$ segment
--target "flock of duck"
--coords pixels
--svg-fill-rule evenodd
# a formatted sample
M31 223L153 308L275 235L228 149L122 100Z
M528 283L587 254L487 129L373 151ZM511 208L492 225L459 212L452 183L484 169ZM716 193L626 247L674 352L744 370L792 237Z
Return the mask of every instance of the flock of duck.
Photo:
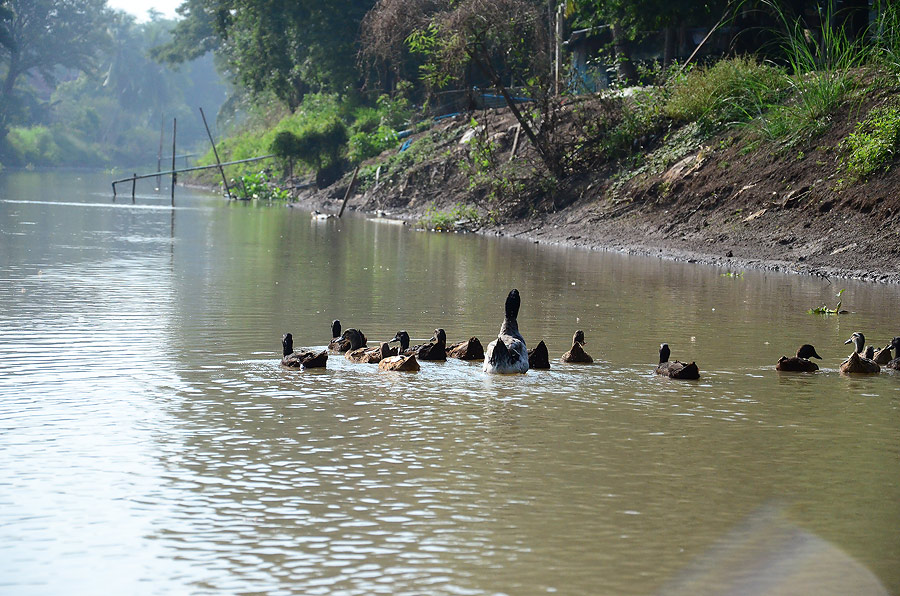
M512 289L506 298L504 319L496 339L489 343L485 351L477 336L448 346L445 329L436 329L429 343L410 347L410 335L405 331L399 331L389 342L380 342L379 347L367 347L367 337L359 330L353 328L342 331L340 320L334 320L332 324L332 339L326 350L294 349L292 333L286 333L282 340L283 351L282 366L294 368L322 368L326 366L329 353L342 353L350 362L378 364L380 370L395 371L416 371L420 369L419 361L443 361L449 358L468 360L483 360L483 370L488 373L505 374L525 373L530 369L550 369L548 349L542 340L535 348L528 350L516 323L521 301L518 289ZM877 351L872 346L866 347L863 333L855 332L844 344L854 343L854 352L839 366L842 373L876 374L880 372L882 366L900 371L900 337L894 337L890 344ZM656 374L678 379L700 379L698 364L670 360L670 347L664 342L659 349L659 363L656 369ZM788 357L782 356L775 365L776 371L813 372L819 368L810 358L821 359L812 345L806 344L798 349L796 356ZM594 359L584 351L585 339L582 329L574 333L571 349L561 356L561 361L569 363L591 363ZM398 343L398 347L391 347L390 343Z

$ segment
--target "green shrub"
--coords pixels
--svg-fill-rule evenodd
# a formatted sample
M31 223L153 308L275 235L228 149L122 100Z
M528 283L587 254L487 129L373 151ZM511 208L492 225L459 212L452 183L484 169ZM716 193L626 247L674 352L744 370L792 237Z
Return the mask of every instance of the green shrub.
M451 231L462 228L467 224L477 223L479 219L477 210L473 207L457 203L448 210L444 211L435 209L434 205L429 205L423 218L419 220L418 225L423 228L438 231Z
M232 190L232 194L237 198L247 200L253 199L262 200L286 200L290 199L290 193L286 190L280 188L269 181L268 174L264 171L260 171L255 173L247 174L241 176L236 179L231 179L230 184Z
M382 125L372 132L368 133L360 131L351 136L348 143L348 156L351 161L355 163L359 163L367 159L380 155L383 151L396 147L398 143L398 134L392 129Z
M842 141L841 147L845 154L844 164L849 173L855 178L864 178L876 171L890 166L900 142L900 106L894 105L872 109L864 120L859 122L854 131Z

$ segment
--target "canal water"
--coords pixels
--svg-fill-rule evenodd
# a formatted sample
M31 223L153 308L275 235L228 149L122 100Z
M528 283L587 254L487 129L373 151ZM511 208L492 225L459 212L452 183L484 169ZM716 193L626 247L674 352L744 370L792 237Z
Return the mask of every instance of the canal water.
M874 345L900 334L899 287L710 267L534 244L514 239L425 233L356 216L320 221L282 204L243 203L179 189L174 210L167 195L138 187L138 199L112 199L108 175L5 171L0 182L0 592L12 594L660 594L747 593L748 586L822 594L900 594L900 374L848 378L838 372L850 333L861 330ZM485 345L499 331L506 293L515 286L522 294L519 325L529 347L544 339L554 359L568 349L575 329L584 329L592 365L562 365L520 376L487 376L476 362L423 363L418 374L387 373L331 355L327 370L284 370L279 364L281 334L292 331L296 346L325 347L334 317L380 341L405 328L416 342L442 326L451 342L477 335ZM689 383L654 376L659 344L668 341L674 358L697 361L703 378ZM777 374L773 363L804 343L813 343L822 357L818 374ZM828 317L806 314L813 306L834 305L838 291L849 314Z

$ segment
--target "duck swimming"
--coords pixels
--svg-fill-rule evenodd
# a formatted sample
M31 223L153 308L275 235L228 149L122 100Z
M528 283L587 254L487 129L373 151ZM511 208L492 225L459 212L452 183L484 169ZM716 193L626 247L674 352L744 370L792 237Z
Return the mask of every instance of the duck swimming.
M328 346L329 351L342 353L348 351L351 345L349 340L341 332L341 322L337 319L332 322L332 339ZM361 336L362 346L366 346L367 342L366 336L360 332Z
M541 340L536 347L528 351L529 366L531 369L548 370L550 369L549 352L544 341Z
M571 349L565 353L561 358L562 361L568 363L592 363L593 361L592 357L585 352L583 348L585 341L583 330L577 330L573 337L573 343Z
M872 358L878 365L887 365L892 359L892 348L894 351L894 355L900 356L900 354L897 354L893 341L886 346L874 352Z
M518 329L517 318L520 306L520 296L517 289L513 289L508 294L505 305L505 316L497 338L488 345L485 356L483 370L488 373L506 374L527 373L529 366L528 353L525 342Z
M885 365L888 368L896 370L900 370L900 337L894 337L891 343L891 346L893 349L896 357L890 361Z
M445 361L447 359L446 340L446 334L444 329L440 328L435 330L430 342L422 345L417 348L415 353L419 360Z
M854 343L854 351L847 360L840 365L840 372L845 373L868 374L875 374L880 372L880 366L871 359L859 356L865 346L865 338L863 334L859 332L854 332L850 338L843 344Z
M414 354L408 355L395 355L383 358L379 363L379 370L384 371L398 371L415 372L420 370L420 366Z
M376 348L361 347L356 349L352 349L345 353L345 358L355 363L372 364L378 364L382 359L397 355L397 350L391 348L387 342L383 342Z
M294 368L324 368L326 365L328 354L326 350L318 352L313 350L305 349L301 349L295 352L293 348L293 339L291 333L285 333L282 340L283 348L283 356L281 362L283 366Z
M776 370L786 372L815 372L820 368L808 358L814 358L821 359L812 345L808 344L804 344L798 350L796 356L790 358L783 356L779 359L775 366Z
M463 360L482 360L484 357L484 349L480 341L477 337L473 337L465 341L456 343L446 348L446 353L448 358L455 358Z
M700 378L699 370L695 362L686 364L676 360L669 363L670 349L667 343L663 343L660 347L659 352L659 364L656 370L656 374L678 379L695 380Z

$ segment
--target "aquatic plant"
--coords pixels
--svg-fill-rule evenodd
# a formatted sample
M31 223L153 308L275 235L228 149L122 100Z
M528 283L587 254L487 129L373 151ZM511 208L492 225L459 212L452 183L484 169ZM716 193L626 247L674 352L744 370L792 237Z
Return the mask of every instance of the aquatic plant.
M808 314L834 315L837 314L846 314L848 311L841 309L842 303L841 297L845 290L846 289L841 289L836 295L839 299L834 309L830 309L825 305L807 310Z
M275 185L270 182L266 171L259 171L259 172L240 176L236 179L231 179L230 184L232 193L236 198L244 200L256 199L259 200L289 200L291 197L290 192Z

